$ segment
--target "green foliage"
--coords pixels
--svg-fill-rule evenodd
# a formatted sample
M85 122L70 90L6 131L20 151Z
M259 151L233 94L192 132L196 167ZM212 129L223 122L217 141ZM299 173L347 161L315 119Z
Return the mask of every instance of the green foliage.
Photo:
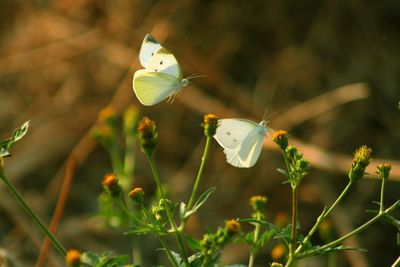
M9 150L12 146L14 144L25 136L28 130L29 126L29 121L24 122L19 128L16 128L13 132L11 137L7 139L0 141L0 157L4 157L11 156L11 154Z
M84 252L81 257L81 265L82 267L86 266L97 267L120 267L127 266L134 267L138 266L133 264L129 265L127 264L128 256L113 256L109 253L105 253L99 256L91 252Z

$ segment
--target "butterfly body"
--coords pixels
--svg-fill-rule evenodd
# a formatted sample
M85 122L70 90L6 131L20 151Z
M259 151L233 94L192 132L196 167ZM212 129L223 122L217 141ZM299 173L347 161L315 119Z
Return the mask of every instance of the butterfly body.
M174 55L158 43L152 36L148 34L143 41L139 56L139 60L144 68L135 72L133 79L133 89L137 98L143 105L150 106L158 103L169 97L172 97L178 93L180 89L188 84L188 79L183 78L182 70Z
M224 148L224 152L226 156L227 162L233 166L241 168L248 168L254 166L261 153L262 144L268 129L265 121L261 121L259 124L250 120L240 119L221 119L215 135L213 136L219 144Z

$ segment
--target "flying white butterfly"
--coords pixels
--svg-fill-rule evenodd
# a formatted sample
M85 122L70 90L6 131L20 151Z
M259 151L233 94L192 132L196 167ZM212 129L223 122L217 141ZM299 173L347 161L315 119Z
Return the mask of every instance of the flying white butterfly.
M224 152L226 156L227 162L233 166L241 168L248 168L254 166L261 153L262 144L268 129L264 120L258 124L250 120L242 119L219 119L219 125L214 136L217 142L224 148Z
M174 55L158 43L151 35L147 34L143 41L139 56L140 62L145 69L142 69L135 72L133 79L133 89L138 99L143 105L150 106L158 103L169 97L171 97L180 91L180 89L188 84L188 79L183 78L182 70Z

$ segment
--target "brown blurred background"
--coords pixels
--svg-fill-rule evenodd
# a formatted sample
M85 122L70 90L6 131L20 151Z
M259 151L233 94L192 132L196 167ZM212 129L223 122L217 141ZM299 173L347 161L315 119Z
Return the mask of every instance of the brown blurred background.
M160 141L156 156L163 179L170 187L171 197L175 200L187 199L199 165L204 142L200 124L204 113L214 113L220 117L241 117L260 121L267 107L270 128L287 130L313 166L300 191L300 221L303 233L311 227L324 205L329 205L347 182L346 171L350 165L352 152L363 143L374 149L375 164L385 161L393 163L393 179L388 183L386 202L391 203L399 198L400 163L398 111L400 68L400 4L397 0L377 1L340 0L266 1L217 1L59 0L53 1L39 0L21 1L1 0L0 8L0 137L5 138L24 121L31 120L29 135L13 148L13 157L6 160L6 173L45 222L50 222L69 161L73 157L72 185L57 235L66 247L101 252L110 250L118 254L129 254L130 240L119 231L104 229L93 217L97 210L97 196L102 192L101 177L111 170L108 154L86 134L95 122L99 111L110 104L121 114L129 105L136 105L141 113L154 119L159 126ZM223 225L224 219L249 216L248 198L256 193L269 196L267 219L274 222L278 214L290 213L290 189L276 169L283 166L282 157L268 139L256 167L249 169L236 169L227 164L221 149L214 142L200 191L216 185L217 190L191 223L189 232L199 239L206 229ZM205 75L184 88L173 104L165 102L153 107L143 107L134 96L131 85L132 74L139 68L137 54L145 33L151 33L178 58L185 74ZM0 250L17 266L34 266L44 238L4 188L0 185ZM368 252L337 253L338 266L389 266L399 256L399 248L396 244L396 230L389 223L379 222L346 244L366 248ZM332 217L336 235L343 235L370 217L364 210L375 208L371 201L379 199L380 184L371 168L367 179L360 181ZM137 153L135 182L149 192L154 192L154 183L144 157ZM143 266L152 266L166 261L155 240L142 238L145 257ZM248 262L247 246L234 245L227 248L223 255L223 264ZM266 266L271 259L269 247L261 251L256 261L257 266ZM298 266L326 266L326 257L313 257ZM62 260L52 250L46 266L63 266ZM313 242L321 242L317 234Z

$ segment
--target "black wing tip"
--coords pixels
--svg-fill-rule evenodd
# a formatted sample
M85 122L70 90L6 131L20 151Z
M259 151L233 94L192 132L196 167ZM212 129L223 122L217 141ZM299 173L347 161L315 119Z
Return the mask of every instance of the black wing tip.
M146 34L144 41L147 42L156 43L154 44L159 44L159 42L151 35L150 34Z

